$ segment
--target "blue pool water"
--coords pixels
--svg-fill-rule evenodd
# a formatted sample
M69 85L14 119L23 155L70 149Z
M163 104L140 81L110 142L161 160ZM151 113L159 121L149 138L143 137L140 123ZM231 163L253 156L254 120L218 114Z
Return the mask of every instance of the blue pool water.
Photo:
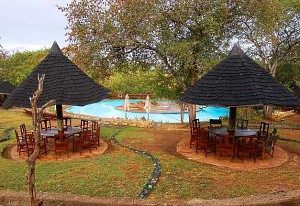
M85 106L72 106L66 109L67 112L94 116L106 118L125 118L126 112L121 110L115 109L116 106L120 106L124 105L124 100L104 100L97 103L90 104ZM209 119L218 118L221 116L228 116L228 109L220 107L206 107L196 112L197 117L202 121L208 121ZM149 116L149 120L156 122L169 123L180 123L180 113L152 113L150 112ZM127 119L139 119L143 117L146 119L148 118L148 113L135 112L127 111ZM184 115L184 122L188 122L188 115L186 112ZM130 100L129 99L130 103L135 103L142 100Z

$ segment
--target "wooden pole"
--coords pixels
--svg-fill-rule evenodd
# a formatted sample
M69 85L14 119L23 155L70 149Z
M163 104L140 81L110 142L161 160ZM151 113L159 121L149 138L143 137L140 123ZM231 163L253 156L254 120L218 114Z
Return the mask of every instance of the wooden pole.
M231 135L233 132L233 135L235 130L236 124L236 112L237 108L235 107L230 107L229 120L229 126L228 131Z
M58 105L56 105L57 122L57 128L59 132L63 132L63 114L62 105L60 104Z

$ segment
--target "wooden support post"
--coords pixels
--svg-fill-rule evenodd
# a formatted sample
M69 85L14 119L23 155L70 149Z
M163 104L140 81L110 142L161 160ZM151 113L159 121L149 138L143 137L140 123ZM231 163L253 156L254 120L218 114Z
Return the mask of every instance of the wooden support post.
M236 112L237 108L235 107L230 107L229 120L229 126L228 131L231 135L233 133L234 135L236 124Z
M63 130L63 116L62 105L60 104L58 105L56 105L57 121L57 127L58 131L62 132Z

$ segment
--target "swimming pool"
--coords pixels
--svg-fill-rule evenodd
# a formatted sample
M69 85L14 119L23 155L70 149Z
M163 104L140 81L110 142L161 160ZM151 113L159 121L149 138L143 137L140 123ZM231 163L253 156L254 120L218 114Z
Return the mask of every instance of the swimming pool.
M93 116L107 118L125 118L126 113L124 111L116 109L115 107L124 105L124 100L102 100L104 101L83 106L71 106L65 111L72 113L88 115ZM210 107L208 106L196 112L197 117L202 121L208 121L209 119L218 118L221 116L228 116L228 109L220 107ZM152 113L150 112L149 116L149 120L156 122L169 123L180 123L180 113ZM132 119L140 119L144 117L146 119L148 118L148 114L146 113L127 111L127 118ZM188 113L184 113L184 122L188 122ZM130 100L129 99L130 103L135 103L139 101L144 101L142 100Z

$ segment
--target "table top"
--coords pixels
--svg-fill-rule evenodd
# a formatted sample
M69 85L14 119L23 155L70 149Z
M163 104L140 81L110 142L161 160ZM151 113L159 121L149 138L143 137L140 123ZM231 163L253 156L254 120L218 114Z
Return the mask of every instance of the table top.
M249 129L236 129L234 135L234 136L238 137L251 136L256 134L256 131ZM217 135L227 135L228 133L227 127L223 126L221 127L212 127L209 129L209 133L210 132Z
M54 136L58 134L58 132L57 128L50 128L52 129L45 130L41 130L41 135L44 136ZM64 134L69 135L75 134L80 132L81 130L81 128L79 127L74 127L68 126L66 131L64 131Z

